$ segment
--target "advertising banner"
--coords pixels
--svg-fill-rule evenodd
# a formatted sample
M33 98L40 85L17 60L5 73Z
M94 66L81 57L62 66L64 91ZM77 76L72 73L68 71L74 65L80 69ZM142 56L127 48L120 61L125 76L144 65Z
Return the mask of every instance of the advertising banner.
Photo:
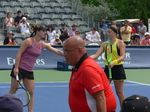
M149 59L150 53L150 47L127 47L126 50L124 63L124 67L127 68L150 68L150 57ZM62 56L60 56L49 51L45 49L44 49L42 53L38 58L36 61L35 65L35 69L52 69L57 68L57 62L64 62L65 60L66 59ZM15 47L0 47L0 69L11 69L13 65L15 62L16 55L19 49L19 46ZM88 46L87 48L86 46L87 52L90 56L91 55L95 53L98 49L100 47L96 46ZM105 59L104 52L99 58L95 60L100 66L104 68L105 65L104 64ZM62 46L53 46L56 47L58 49L62 50Z

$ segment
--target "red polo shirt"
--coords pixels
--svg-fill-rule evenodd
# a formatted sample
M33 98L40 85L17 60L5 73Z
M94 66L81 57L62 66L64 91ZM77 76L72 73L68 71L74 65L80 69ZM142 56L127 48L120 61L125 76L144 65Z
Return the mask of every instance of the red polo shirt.
M96 102L92 95L97 92L103 90L106 98L106 102L107 112L114 111L116 110L116 100L114 94L107 78L106 75L103 70L92 58L88 57L81 63L79 68L76 69L76 71L72 71L72 74L70 79L69 88L69 105L72 112L96 112Z

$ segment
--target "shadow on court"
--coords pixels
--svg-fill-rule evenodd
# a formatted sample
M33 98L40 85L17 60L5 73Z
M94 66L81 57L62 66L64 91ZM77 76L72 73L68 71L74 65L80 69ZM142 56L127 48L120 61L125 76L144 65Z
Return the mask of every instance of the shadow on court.
M68 82L59 82L55 83L49 82L51 83L35 83L35 101L34 112L70 112L70 110L68 104ZM150 100L150 85L149 85L138 83L126 81L125 84L124 88L125 96L127 97L134 94L138 94L140 95L147 96ZM10 83L0 83L0 95L6 94L9 90L10 86ZM119 112L120 108L118 100L118 99L116 96L117 102L117 111L115 112ZM25 112L27 112L27 108L25 106L24 111ZM114 86L112 82L111 84L114 91Z

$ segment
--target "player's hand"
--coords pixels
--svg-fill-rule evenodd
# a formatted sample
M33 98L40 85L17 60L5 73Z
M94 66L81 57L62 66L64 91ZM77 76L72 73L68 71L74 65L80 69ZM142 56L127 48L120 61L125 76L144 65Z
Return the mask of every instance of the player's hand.
M19 69L18 68L14 68L14 73L15 77L19 72Z
M110 68L112 68L114 66L114 62L113 61L110 63L111 64L107 66Z

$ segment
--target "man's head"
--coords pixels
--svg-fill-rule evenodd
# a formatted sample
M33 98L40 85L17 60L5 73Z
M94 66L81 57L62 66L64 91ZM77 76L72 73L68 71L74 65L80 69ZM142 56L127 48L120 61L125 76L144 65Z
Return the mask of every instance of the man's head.
M75 23L71 26L73 30L76 30L77 28L77 24Z
M2 96L0 96L0 112L23 112L23 105L21 101L13 95L11 94L6 94Z
M125 26L128 26L129 25L129 21L127 20L125 20L124 23Z
M22 12L19 10L18 9L17 14L20 18L22 16Z
M65 29L66 28L66 24L64 22L62 23L61 24L62 29Z
M102 19L100 24L103 25L105 24L105 19Z
M86 52L84 40L80 37L74 36L69 38L64 42L63 47L63 48L65 55L66 62L71 65L76 65L81 58Z
M75 36L80 36L80 31L75 31Z
M142 20L140 20L139 24L140 26L144 25L144 21Z

